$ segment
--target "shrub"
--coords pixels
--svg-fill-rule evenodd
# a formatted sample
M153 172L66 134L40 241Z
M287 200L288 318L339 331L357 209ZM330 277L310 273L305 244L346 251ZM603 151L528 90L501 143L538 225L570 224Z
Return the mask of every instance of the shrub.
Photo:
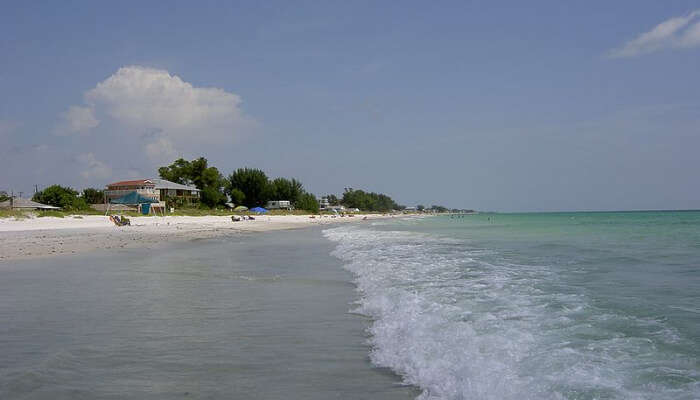
M35 194L32 199L37 202L59 207L67 211L89 210L90 208L85 199L78 197L78 192L70 188L57 185L52 185Z
M302 194L297 202L296 207L299 209L311 212L312 213L319 213L319 204L315 196L309 193Z

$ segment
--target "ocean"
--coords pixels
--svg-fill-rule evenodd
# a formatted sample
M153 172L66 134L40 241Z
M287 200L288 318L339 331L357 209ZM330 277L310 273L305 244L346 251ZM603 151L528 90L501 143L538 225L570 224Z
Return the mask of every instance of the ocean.
M413 399L421 392L404 384L390 369L375 367L369 362L366 327L369 322L365 316L349 312L355 294L350 273L342 268L342 262L330 255L335 245L324 239L319 228L249 234L179 243L156 248L97 252L76 256L0 262L0 400L187 399Z
M419 387L421 399L700 399L700 212L682 212L611 212L488 214L399 219L326 229L323 234L337 245L333 252L351 273L358 292L354 311L372 319L368 327L371 363L390 369L402 377L404 383Z
M397 218L297 230L237 235L141 249L102 251L80 255L0 262L0 399L564 399L700 399L700 212L624 212L606 213L487 214Z

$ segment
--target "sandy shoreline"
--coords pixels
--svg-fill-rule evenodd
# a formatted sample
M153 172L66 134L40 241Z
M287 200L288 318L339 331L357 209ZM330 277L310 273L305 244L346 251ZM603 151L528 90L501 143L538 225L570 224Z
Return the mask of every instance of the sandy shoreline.
M32 218L18 220L11 218L0 219L0 261L83 253L103 249L111 249L145 247L154 247L159 244L178 241L209 238L233 235L249 232L258 232L309 227L313 226L340 223L362 223L364 215L349 217L324 218L292 215L284 216L256 216L256 220L232 222L230 216L208 216L198 217L176 216L154 217L131 217L131 226L117 227L106 216L89 216L58 218L54 217ZM387 217L377 215L367 215L367 220Z

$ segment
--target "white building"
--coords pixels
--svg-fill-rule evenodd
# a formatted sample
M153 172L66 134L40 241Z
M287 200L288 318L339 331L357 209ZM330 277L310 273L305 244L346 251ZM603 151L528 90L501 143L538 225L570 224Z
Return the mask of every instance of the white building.
M268 201L266 207L268 209L281 209L292 210L293 208L290 201L286 200L275 200L273 201Z
M319 208L322 210L329 208L330 204L327 197L322 197L322 198L318 200L319 204Z

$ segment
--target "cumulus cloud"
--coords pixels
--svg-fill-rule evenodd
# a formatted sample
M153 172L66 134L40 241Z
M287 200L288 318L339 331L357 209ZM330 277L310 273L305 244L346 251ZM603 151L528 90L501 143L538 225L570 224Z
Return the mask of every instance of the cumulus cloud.
M196 87L165 70L136 66L127 66L121 68L115 73L85 93L85 105L72 107L63 115L71 132L94 129L100 123L94 115L99 115L116 123L124 145L138 143L138 149L153 161L160 161L194 145L227 145L254 123L240 110L241 98L237 95L218 88ZM157 139L148 139L148 132L157 132Z
M149 143L145 146L145 150L150 159L156 161L164 161L171 160L176 156L176 151L171 141L165 138L159 138L153 142Z
M234 125L243 118L239 107L241 100L239 96L216 88L198 88L176 76L171 75L164 70L132 66L122 68L86 94L87 101L98 106L103 106L109 115L122 122L140 127L161 129L167 132L175 132L179 133L204 126L227 124Z
M684 16L674 17L662 22L649 31L641 34L636 38L626 43L622 46L611 51L610 56L614 58L628 57L632 57L667 49L689 48L693 47L700 46L700 10L696 10Z
M95 155L92 153L85 153L77 156L76 161L80 164L83 169L80 173L83 178L87 180L96 179L102 179L110 177L112 174L111 168L104 163L96 159Z
M80 106L72 106L60 115L61 120L55 132L60 135L64 135L76 133L86 133L99 125L99 120L95 117L93 108Z

